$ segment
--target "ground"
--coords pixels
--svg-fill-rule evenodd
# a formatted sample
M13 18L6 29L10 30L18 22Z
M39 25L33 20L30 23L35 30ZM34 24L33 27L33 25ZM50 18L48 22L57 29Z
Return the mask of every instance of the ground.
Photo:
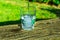
M20 26L17 25L19 24L9 25L0 26L0 40L60 40L60 19L58 18L54 19L42 20L36 21L35 25L35 29L31 31L27 31L23 30L20 29Z

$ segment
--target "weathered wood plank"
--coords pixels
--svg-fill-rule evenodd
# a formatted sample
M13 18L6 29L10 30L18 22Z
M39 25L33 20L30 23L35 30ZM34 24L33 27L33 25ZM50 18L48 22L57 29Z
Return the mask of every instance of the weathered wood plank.
M44 39L48 40L52 40L57 39L55 40L60 39L60 19L52 19L50 20L37 21L35 24L35 29L31 31L27 31L21 30L20 29L18 26L18 24L12 25L0 26L0 39L3 40L29 40L27 39L32 40L46 40Z

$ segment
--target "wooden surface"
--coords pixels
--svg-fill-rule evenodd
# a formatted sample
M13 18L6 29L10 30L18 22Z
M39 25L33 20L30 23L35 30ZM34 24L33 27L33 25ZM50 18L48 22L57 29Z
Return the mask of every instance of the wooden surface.
M57 18L57 19L43 20L37 21L35 24L35 29L31 31L25 31L20 29L18 25L19 24L11 25L0 26L0 40L60 40L60 19Z

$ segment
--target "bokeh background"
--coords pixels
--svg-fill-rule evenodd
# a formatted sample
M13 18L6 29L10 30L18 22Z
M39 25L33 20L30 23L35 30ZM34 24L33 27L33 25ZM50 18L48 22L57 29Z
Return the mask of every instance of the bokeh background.
M20 18L21 16L20 16L20 9L22 6L27 6L28 5L28 1L29 1L30 4L29 5L31 5L36 7L36 19L40 19L41 20L41 19L51 19L51 18L56 18L59 17L60 14L59 13L60 13L60 0L0 0L0 23L3 24L3 22L8 22L9 23L10 22L11 23L12 20L12 23L19 23L20 22ZM16 22L13 22L13 21L16 21ZM1 22L2 22L2 23ZM6 23L5 23L6 24Z

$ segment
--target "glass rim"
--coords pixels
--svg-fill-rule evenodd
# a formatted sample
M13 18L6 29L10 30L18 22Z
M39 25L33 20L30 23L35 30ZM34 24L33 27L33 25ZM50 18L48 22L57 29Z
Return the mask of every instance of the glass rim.
M35 12L32 14L36 15L36 7L34 6L30 6L28 7L29 6L21 6L20 11L21 15L23 14L21 13L26 13ZM30 7L32 8L33 8L33 10L31 9L30 11ZM29 11L28 9L29 8ZM25 11L25 9L26 9L26 10Z

